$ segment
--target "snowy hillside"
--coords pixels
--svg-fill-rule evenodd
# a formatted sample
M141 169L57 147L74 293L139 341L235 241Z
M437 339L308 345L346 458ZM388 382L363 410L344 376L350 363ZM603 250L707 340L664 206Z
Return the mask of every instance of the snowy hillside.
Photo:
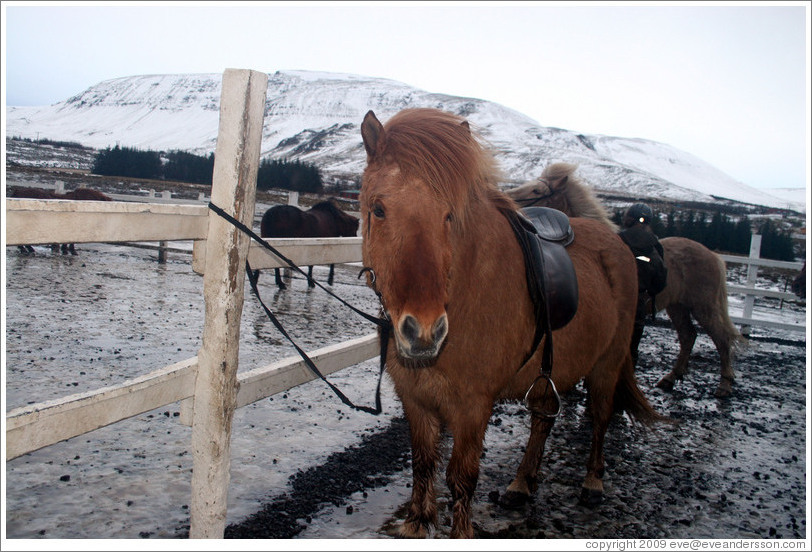
M264 157L296 159L315 163L328 179L356 186L366 161L360 137L360 124L365 113L371 108L382 122L406 107L433 107L464 115L495 150L509 187L537 177L549 162L560 161L579 163L582 176L595 188L636 196L705 201L721 198L767 206L805 211L804 189L773 196L743 184L696 157L664 144L645 140L583 134L542 125L514 110L483 100L426 92L392 80L344 74L298 71L270 73L261 152ZM184 75L148 75L119 78L103 82L66 101L43 107L7 107L6 135L72 141L96 148L118 145L158 150L182 149L205 155L215 150L218 126L221 74L192 74Z

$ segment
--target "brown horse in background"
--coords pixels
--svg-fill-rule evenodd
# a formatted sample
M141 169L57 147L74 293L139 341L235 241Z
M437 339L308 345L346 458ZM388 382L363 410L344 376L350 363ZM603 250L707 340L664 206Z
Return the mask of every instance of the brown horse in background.
M560 400L540 374L542 345L532 351L535 323L522 252L507 218L518 206L497 189L498 176L492 154L482 146L463 118L434 109L410 109L399 112L383 126L370 110L363 121L362 135L367 157L360 198L363 226L363 260L369 284L378 294L393 327L386 364L411 429L413 484L408 514L400 530L402 537L425 537L438 518L434 482L440 452L439 443L444 427L453 435L453 447L445 478L453 500L451 537L472 537L471 506L478 477L484 437L495 401L525 399L533 412L530 438L516 476L499 502L508 507L522 506L537 489L538 469ZM602 498L604 465L603 443L612 412L623 409L646 424L659 419L636 384L629 350L638 283L626 275L635 270L635 259L617 235L591 219L572 220L575 238L568 249L577 275L579 294L578 312L567 325L553 333L556 355L551 378L558 390L565 393L585 378L593 424L592 443L580 500L590 505Z
M97 190L88 188L80 188L61 194L46 189L31 187L23 187L15 186L9 189L8 197L14 198L35 199L51 199L93 201L112 201L112 198ZM61 244L61 250L62 254L68 254L77 255L74 243L68 244ZM34 248L29 245L19 246L20 252L29 253L34 252ZM51 247L54 252L60 249L60 244L53 244Z
M308 210L304 211L296 206L286 205L273 206L264 213L261 222L261 237L279 238L342 237L352 237L357 235L360 220L339 209L333 201L328 200L316 204ZM275 268L275 281L281 290L287 288L281 279L280 268ZM308 266L308 283L311 288L315 287L312 277L313 266ZM327 283L332 286L334 278L334 265L331 264ZM254 276L258 276L257 270Z
M656 296L656 312L665 309L677 332L680 345L680 351L672 371L658 382L658 387L671 391L676 380L681 380L687 372L687 364L698 333L692 322L692 316L711 338L719 353L721 362L721 378L714 395L721 398L730 395L735 376L732 366L732 355L737 345L746 341L729 318L725 263L719 256L698 242L686 238L668 237L660 240L664 250L664 259L668 272L666 288ZM566 163L554 163L545 168L539 180L505 192L522 206L533 203L558 209L572 217L583 217L597 219L616 232L617 227L610 219L606 210L587 186L574 173L578 165Z

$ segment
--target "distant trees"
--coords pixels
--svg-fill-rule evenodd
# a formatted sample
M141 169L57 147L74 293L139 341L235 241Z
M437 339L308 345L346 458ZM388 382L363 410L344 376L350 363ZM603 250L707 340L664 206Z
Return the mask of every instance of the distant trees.
M94 160L92 172L101 175L178 181L192 183L211 185L214 165L214 154L202 156L183 151L176 150L165 153L117 146L100 151ZM263 190L278 188L296 191L317 193L323 191L323 183L321 173L315 165L298 161L276 160L264 159L260 164L257 177L257 188Z
M166 154L167 161L163 167L163 179L202 184L211 185L214 165L214 154L212 153L207 157L195 155L184 151L171 151Z
M107 148L99 152L94 161L92 171L95 174L113 176L125 176L149 179L157 179L161 177L162 167L159 152L139 150L135 148L121 147L117 145L113 148Z
M749 253L753 223L744 214L735 222L728 216L717 210L707 219L707 212L687 210L677 212L673 209L666 214L664 223L660 213L656 214L651 224L653 232L660 238L672 236L685 237L701 243L712 250L745 255ZM795 259L791 234L790 230L782 230L772 221L768 220L759 225L758 232L762 237L760 256L764 258L791 261ZM614 222L621 226L623 211L618 209L613 216Z
M318 193L323 190L323 184L320 172L316 166L298 161L276 160L265 159L260 163L257 180L257 188L263 190L274 188L279 188L302 192Z

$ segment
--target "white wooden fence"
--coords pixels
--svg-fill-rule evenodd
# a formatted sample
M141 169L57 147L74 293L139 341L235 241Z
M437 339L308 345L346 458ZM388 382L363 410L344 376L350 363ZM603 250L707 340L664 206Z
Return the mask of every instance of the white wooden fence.
M315 379L298 356L237 374L237 355L244 288L244 264L247 256L256 269L280 267L282 263L256 244L249 248L249 238L204 206L152 203L93 202L6 199L6 245L97 242L121 242L194 240L193 270L203 274L205 318L199 355L117 385L11 410L6 415L5 456L7 460L169 404L181 401L181 420L191 424L193 461L190 531L191 538L223 538L229 478L231 420L235 409ZM228 69L224 72L218 137L211 201L250 228L253 222L259 149L268 76L254 71ZM361 261L361 238L326 238L317 240L281 239L267 241L299 265ZM325 375L374 357L379 351L377 333L311 352L311 357Z
M181 421L192 425L193 464L190 537L195 538L223 538L229 477L231 419L235 409L315 379L298 356L237 374L237 354L244 287L244 264L247 256L253 268L266 269L284 265L221 218L202 205L6 199L6 245L97 242L125 242L194 240L192 269L204 275L205 318L201 349L196 357L166 366L121 384L12 410L6 414L5 456L7 460L172 403L181 402ZM220 120L211 200L231 215L251 227L254 212L257 168L267 76L254 71L228 69L224 72ZM323 238L319 239L273 239L267 241L300 266L361 261L361 238ZM379 349L377 333L310 352L312 358L325 375L377 356ZM752 268L758 265L800 269L800 264L724 256L726 262L747 262ZM730 292L772 296L778 293L729 286ZM736 318L736 322L756 325L758 320Z
M768 297L786 300L794 300L798 298L791 292L762 289L755 287L759 266L766 267L800 270L804 263L772 260L760 258L762 235L754 234L751 238L749 257L726 255L720 255L726 263L747 264L746 286L727 285L728 294L745 294L745 301L741 316L731 315L731 321L741 326L741 331L744 335L748 335L752 326L761 326L787 330L804 332L806 327L802 324L792 324L776 321L753 318L754 305L756 297Z

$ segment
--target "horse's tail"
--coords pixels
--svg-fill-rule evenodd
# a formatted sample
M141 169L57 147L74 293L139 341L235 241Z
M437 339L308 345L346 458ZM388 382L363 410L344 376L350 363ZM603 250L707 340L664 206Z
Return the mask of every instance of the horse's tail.
M630 354L624 362L614 393L614 405L616 410L627 412L633 420L648 426L658 422L671 422L672 420L656 412L639 387L636 379Z
M735 326L729 316L728 307L728 292L725 278L726 272L726 268L725 261L719 257L720 273L722 276L721 283L718 287L717 292L718 315L721 320L721 329L725 334L726 341L730 348L731 355L740 350L745 349L749 346L749 342Z

